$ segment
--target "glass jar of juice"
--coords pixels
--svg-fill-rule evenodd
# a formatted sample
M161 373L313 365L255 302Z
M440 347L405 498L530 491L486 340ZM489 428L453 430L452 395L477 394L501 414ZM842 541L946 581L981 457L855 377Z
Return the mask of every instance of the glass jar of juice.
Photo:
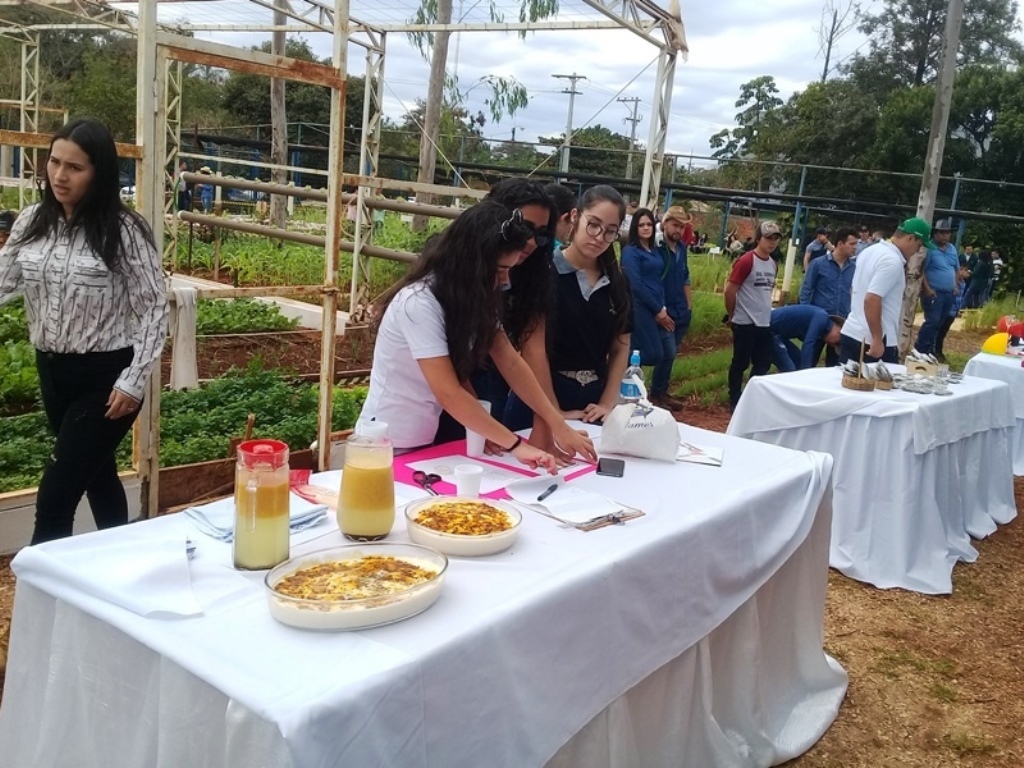
M237 449L235 492L236 509L233 545L233 565L239 569L256 570L269 569L289 559L289 450L287 444L276 440L250 440L240 443Z
M389 534L394 523L395 511L393 460L393 446L387 435L387 423L361 420L356 424L355 433L347 440L337 512L339 528L345 537L354 541L373 541L382 539Z

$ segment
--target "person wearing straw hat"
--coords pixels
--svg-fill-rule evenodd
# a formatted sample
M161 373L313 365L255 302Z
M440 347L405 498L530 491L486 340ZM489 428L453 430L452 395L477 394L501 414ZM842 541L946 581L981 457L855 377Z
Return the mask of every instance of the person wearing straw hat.
M898 364L898 341L901 309L906 280L905 271L906 260L923 247L933 249L930 224L922 218L914 217L902 222L890 240L880 242L864 250L857 258L857 265L852 288L851 311L843 327L840 342L840 363L860 358L862 343L866 363L880 360Z

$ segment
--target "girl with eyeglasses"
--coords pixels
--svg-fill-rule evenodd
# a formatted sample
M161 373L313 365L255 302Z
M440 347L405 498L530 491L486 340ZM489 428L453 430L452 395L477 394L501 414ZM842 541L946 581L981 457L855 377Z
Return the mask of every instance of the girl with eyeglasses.
M626 369L629 355L631 302L628 283L617 262L613 245L624 217L626 206L620 194L610 186L600 185L587 190L571 217L573 226L569 246L554 254L556 305L547 319L544 338L529 338L523 352L524 358L535 360L545 353L557 403L566 418L578 418L591 423L600 422L618 402L620 380ZM505 423L514 429L522 428L530 417L528 405L513 395L506 410ZM529 347L546 342L546 349L533 350Z
M570 455L581 454L589 460L596 460L593 445L585 435L570 428L546 396L531 371L510 342L501 325L501 290L535 230L525 223L521 212L486 199L466 211L439 235L429 240L416 266L383 297L377 307L378 324L369 391L360 418L381 420L389 424L389 434L397 450L408 450L434 443L442 410L466 428L481 435L528 466L556 472L554 456L523 441L481 407L468 379L489 357L516 394L536 409L549 426L557 444Z

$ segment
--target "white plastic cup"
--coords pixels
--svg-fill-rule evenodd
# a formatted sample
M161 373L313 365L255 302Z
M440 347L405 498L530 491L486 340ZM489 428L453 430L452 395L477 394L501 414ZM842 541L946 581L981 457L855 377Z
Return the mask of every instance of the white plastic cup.
M480 492L483 469L480 465L473 464L456 465L454 472L456 489L458 497L475 498L479 497Z
M468 429L466 431L466 454L470 457L480 457L485 455L485 437ZM489 415L491 411L491 402L484 400L478 400L481 406Z

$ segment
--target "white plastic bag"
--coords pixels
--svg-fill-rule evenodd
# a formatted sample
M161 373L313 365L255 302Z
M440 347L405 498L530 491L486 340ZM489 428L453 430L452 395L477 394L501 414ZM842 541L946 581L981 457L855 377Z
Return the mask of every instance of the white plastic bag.
M680 440L676 420L668 410L654 406L648 401L646 389L642 381L634 377L641 391L640 402L617 405L604 420L601 435L600 448L602 453L611 453L671 462L676 462Z

